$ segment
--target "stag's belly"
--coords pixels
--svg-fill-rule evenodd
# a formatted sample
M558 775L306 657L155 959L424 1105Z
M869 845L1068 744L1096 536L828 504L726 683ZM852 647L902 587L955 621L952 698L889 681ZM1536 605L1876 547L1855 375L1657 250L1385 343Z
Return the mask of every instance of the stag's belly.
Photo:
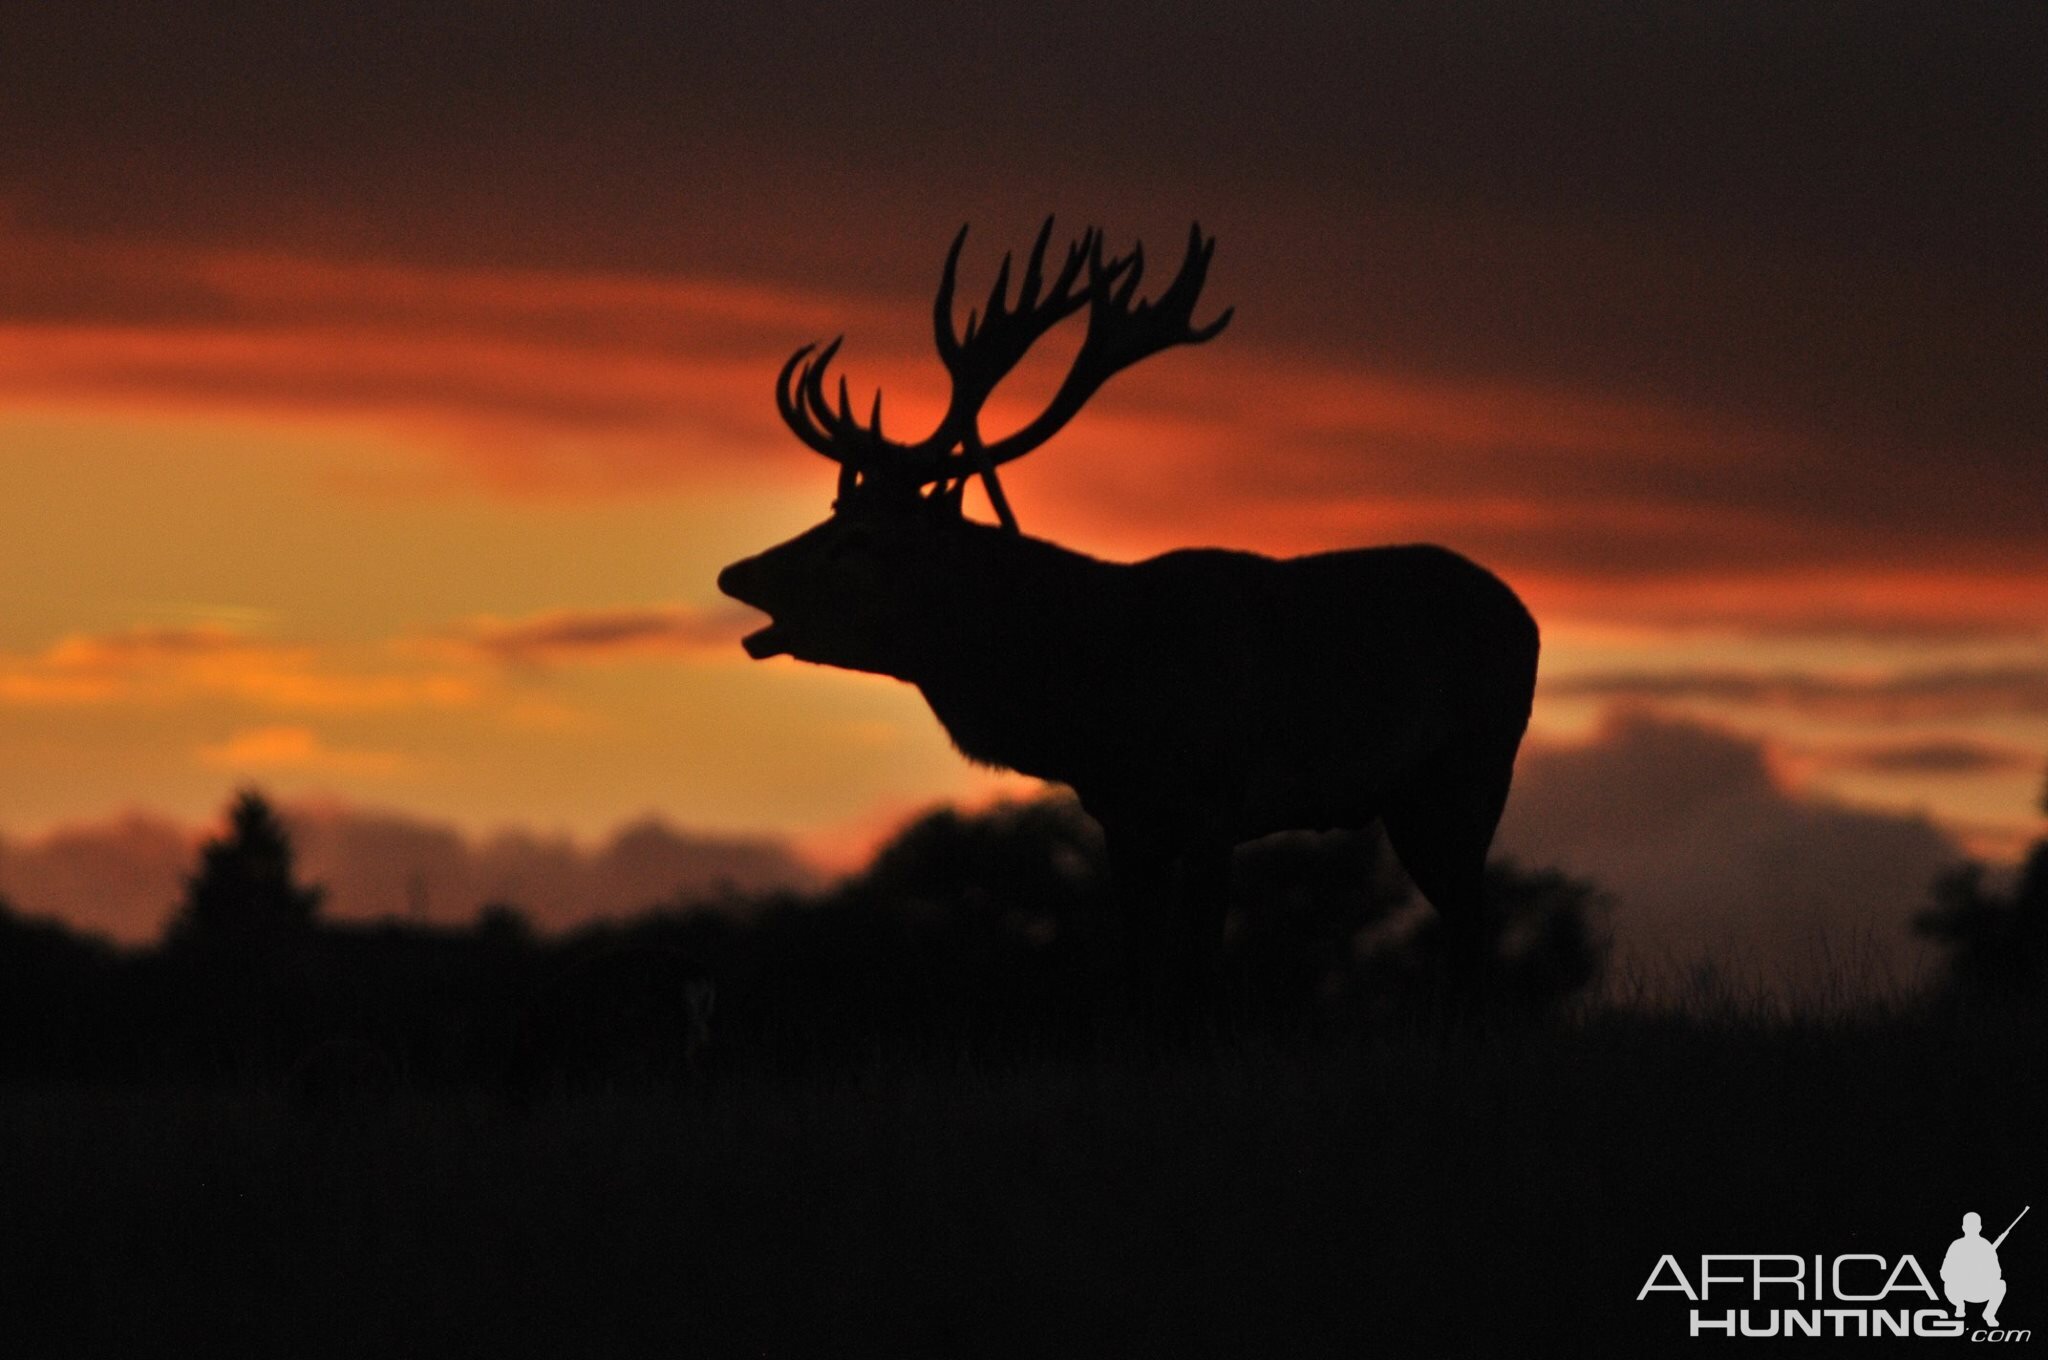
M1234 839L1243 840L1287 830L1331 830L1363 827L1375 820L1446 742L1450 726L1441 716L1413 712L1373 730L1344 731L1316 725L1294 741L1276 741L1250 761L1231 823Z

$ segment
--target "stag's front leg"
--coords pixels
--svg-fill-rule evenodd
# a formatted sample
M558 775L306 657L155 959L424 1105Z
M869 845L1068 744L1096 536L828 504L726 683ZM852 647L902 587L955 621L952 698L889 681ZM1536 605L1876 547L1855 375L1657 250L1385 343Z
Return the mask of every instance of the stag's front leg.
M1112 882L1121 918L1125 1011L1129 1020L1142 1030L1163 1038L1184 1038L1213 1032L1221 1009L1220 950L1229 897L1229 851L1227 846L1180 847L1138 834L1106 830Z
M1228 843L1203 844L1184 853L1181 864L1181 897L1183 909L1180 938L1184 949L1179 975L1184 989L1185 1016L1192 1036L1201 1041L1221 1037L1225 1015L1222 956L1230 899L1232 848Z
M1117 914L1121 972L1121 1009L1125 1023L1146 1028L1159 1012L1166 969L1165 946L1170 933L1174 880L1174 857L1151 838L1125 830L1104 828L1112 892Z

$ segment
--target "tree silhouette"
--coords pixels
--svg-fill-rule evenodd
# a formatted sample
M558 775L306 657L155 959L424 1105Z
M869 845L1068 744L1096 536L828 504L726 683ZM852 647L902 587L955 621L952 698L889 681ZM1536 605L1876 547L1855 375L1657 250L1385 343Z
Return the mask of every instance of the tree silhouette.
M2002 893L1987 885L1985 865L1968 862L1940 878L1933 887L1936 906L1915 918L1915 931L1945 945L1949 951L1949 983L1955 994L2009 999L2041 995L2048 978L2048 835L2033 843L2010 892ZM2048 814L2048 788L2044 788L2040 809Z
M203 845L198 871L188 880L184 902L169 931L171 944L237 954L263 954L288 941L304 937L313 926L325 890L295 881L294 854L289 835L268 801L255 790L241 791L230 809L227 833Z
M23 915L0 896L0 1077L70 1075L93 1064L105 1050L110 1025L109 1005L117 983L117 952L102 939L70 931L59 921Z

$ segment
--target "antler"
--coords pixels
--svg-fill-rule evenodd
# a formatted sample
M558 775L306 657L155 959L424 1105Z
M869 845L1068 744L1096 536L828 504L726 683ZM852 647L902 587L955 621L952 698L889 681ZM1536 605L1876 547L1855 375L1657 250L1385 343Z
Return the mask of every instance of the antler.
M994 470L1048 441L1114 373L1172 345L1201 343L1221 332L1234 314L1230 308L1206 327L1194 328L1191 317L1216 243L1191 226L1188 253L1177 276L1157 300L1133 302L1143 270L1142 244L1129 255L1104 259L1101 233L1091 228L1072 246L1047 290L1043 267L1053 222L1049 216L1036 237L1012 307L1008 297L1012 258L1006 252L983 311L970 311L964 334L955 334L952 312L958 261L968 231L964 225L948 252L934 307L934 342L953 382L948 407L933 435L916 444L901 444L883 435L879 390L866 429L853 417L843 376L836 411L823 393L825 373L841 343L837 338L812 358L815 345L798 350L784 366L777 380L777 406L784 420L805 444L841 464L840 493L844 496L864 478L885 480L912 489L935 484L935 495L971 475L981 476L1000 521L1013 532L1018 527ZM982 444L979 415L989 395L1048 330L1085 306L1089 309L1088 332L1068 374L1044 412L993 446ZM1085 265L1087 286L1076 289Z

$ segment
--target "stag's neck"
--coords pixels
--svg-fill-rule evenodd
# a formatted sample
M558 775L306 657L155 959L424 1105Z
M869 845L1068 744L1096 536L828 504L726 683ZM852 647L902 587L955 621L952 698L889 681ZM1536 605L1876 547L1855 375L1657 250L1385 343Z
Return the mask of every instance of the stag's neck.
M1128 566L1102 561L1048 542L972 524L955 542L944 570L933 578L929 644L907 678L917 685L961 752L975 761L1072 783L1091 739L1077 720L1077 701L1088 687L1088 674L1113 630Z

